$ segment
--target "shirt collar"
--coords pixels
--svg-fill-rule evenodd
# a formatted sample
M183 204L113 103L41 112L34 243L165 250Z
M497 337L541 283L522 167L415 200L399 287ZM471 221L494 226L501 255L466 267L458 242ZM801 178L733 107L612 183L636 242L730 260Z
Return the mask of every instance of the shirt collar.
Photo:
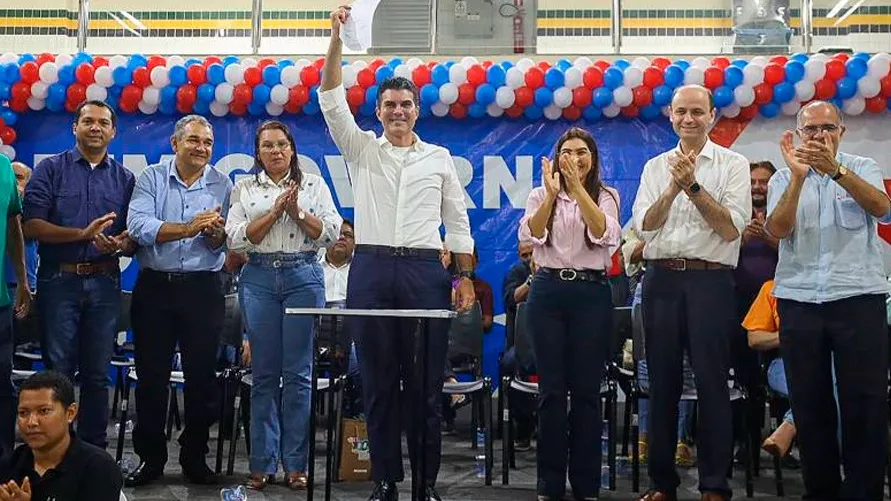
M716 147L715 143L710 140L708 137L699 154L701 156L707 158L710 160L714 160L716 152ZM681 145L679 141L673 151L678 154L682 154Z
M260 169L258 176L259 183L263 185L273 186L284 187L286 183L290 180L290 170L277 184L267 175L266 170Z
M409 151L419 152L423 151L425 147L425 144L416 133L413 133L414 141L410 147L409 145ZM387 138L385 133L378 138L378 144L384 149L389 149L396 148Z
M75 163L78 163L82 161L89 165L89 161L85 158L79 148L75 147L71 149L72 157ZM106 151L106 153L102 160L97 164L97 168L100 167L105 167L109 166L109 157Z
M69 446L60 462L54 467L49 470L59 473L67 471L73 462L77 460L77 450L80 445L80 441L74 433L71 433ZM24 449L20 459L19 463L23 468L18 471L36 471L34 464L35 460L33 450L26 444L20 446Z

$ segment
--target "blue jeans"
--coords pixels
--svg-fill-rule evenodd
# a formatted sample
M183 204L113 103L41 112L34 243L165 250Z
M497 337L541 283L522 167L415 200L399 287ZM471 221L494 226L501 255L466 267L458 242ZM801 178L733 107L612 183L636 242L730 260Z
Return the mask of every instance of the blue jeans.
M306 471L309 437L310 399L313 353L313 317L307 316L285 315L284 310L291 307L322 307L324 303L324 281L322 268L315 260L315 253L290 255L283 267L275 268L260 255L251 255L249 263L244 267L240 281L251 349L253 381L251 393L251 452L249 463L251 473L276 473L280 460L286 473Z
M767 370L767 379L769 387L774 391L789 400L789 392L783 359L778 357L771 361ZM835 397L835 401L838 402L838 394L835 367L833 360L832 378ZM784 415L783 420L794 425L794 417L791 408ZM841 432L839 427L839 437Z
M121 304L120 274L111 275L103 273L83 276L59 271L57 267L47 262L38 268L38 284L37 309L41 326L43 357L47 367L66 375L73 380L75 372L79 372L81 389L78 419L78 435L83 440L104 449L107 445L106 429L109 414L108 388L110 383L109 372Z
M694 402L691 400L681 400L679 403L677 429L678 440L689 441L692 435L691 431ZM648 430L649 404L649 400L643 398L638 401L638 411L639 433L646 434ZM693 373L689 363L689 359L685 357L683 363L684 393L695 392L695 382ZM649 391L649 380L646 360L640 360L638 363L638 383L642 390Z

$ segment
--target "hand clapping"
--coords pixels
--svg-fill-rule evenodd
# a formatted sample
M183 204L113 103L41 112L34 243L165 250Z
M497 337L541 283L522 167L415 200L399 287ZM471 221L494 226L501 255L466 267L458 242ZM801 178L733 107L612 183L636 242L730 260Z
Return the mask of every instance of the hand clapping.
M669 171L674 181L682 190L686 191L696 182L695 175L695 171L696 153L691 151L689 154L678 153L668 159L669 167Z

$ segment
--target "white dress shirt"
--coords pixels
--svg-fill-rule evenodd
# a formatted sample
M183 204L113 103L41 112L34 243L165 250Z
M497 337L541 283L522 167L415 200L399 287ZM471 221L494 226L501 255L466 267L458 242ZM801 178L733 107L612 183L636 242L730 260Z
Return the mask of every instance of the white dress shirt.
M345 301L347 294L348 279L351 261L349 260L339 267L337 267L328 262L326 258L326 249L320 249L319 254L319 261L323 269L325 281L325 285L326 303Z
M317 251L320 248L325 247L338 238L342 221L334 203L328 186L322 178L311 173L303 172L301 186L298 193L298 205L305 213L313 215L322 221L322 230L318 238L314 240L304 233L295 221L286 212L279 218L259 244L254 245L247 238L246 231L250 222L266 214L273 206L277 197L287 189L288 174L277 185L263 171L256 176L252 175L241 178L233 188L226 227L229 249L236 251L262 253Z
M686 194L682 192L675 198L664 225L656 230L644 231L642 227L646 213L673 180L669 168L669 158L674 154L680 154L680 145L649 160L644 167L638 191L633 208L633 221L638 233L646 242L643 253L644 259L651 260L673 258L700 259L736 267L741 239L737 238L729 242L725 241L708 223ZM747 158L708 140L696 160L695 175L697 183L722 206L728 209L733 223L741 236L751 218L752 206L749 167Z
M451 155L445 148L423 142L415 135L415 142L402 154L383 136L378 138L373 131L363 131L357 125L346 100L342 85L330 90L319 92L319 102L331 135L347 163L355 198L355 230L357 243L423 249L442 249L443 245L439 230L441 224L446 228L445 247L456 253L472 253L473 245L462 185L459 181Z

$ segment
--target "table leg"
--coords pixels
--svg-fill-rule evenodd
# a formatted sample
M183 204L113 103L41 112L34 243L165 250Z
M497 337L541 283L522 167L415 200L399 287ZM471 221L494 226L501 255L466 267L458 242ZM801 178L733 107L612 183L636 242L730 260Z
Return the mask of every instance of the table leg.
M415 421L416 431L415 464L412 468L413 472L412 501L425 501L426 487L426 481L425 474L426 470L427 422L427 410L426 406L428 382L427 366L428 362L428 349L429 321L421 318L419 332L417 366L420 373L418 379L420 386L417 408L418 415Z

